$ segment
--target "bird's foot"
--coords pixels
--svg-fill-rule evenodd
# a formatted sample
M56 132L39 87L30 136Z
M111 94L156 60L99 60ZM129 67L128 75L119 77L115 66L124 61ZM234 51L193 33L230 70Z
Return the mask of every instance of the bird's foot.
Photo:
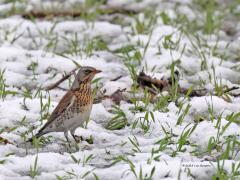
M77 144L80 143L84 140L82 136L73 135L73 137L75 141Z

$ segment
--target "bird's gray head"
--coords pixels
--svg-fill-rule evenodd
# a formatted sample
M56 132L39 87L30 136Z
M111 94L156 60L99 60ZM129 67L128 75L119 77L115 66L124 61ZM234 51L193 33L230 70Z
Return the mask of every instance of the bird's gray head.
M78 89L80 84L83 83L90 83L93 78L96 74L101 72L101 71L89 66L85 66L80 68L77 74L75 74L75 79L74 81L71 89Z

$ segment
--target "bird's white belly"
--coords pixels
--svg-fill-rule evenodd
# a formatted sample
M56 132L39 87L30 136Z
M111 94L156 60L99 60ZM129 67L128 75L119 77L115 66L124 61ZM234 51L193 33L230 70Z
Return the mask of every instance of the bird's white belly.
M75 113L73 116L73 118L69 119L64 122L64 127L69 130L76 129L76 128L81 126L85 123L84 122L88 120L90 115L91 109L91 107L88 107L87 110L81 113Z

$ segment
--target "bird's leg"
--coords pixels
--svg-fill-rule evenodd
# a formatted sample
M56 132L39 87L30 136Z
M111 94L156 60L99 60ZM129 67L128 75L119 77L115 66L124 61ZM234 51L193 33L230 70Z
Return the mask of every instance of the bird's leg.
M69 143L68 132L69 131L65 131L64 134L65 137L68 143Z
M79 141L74 134L74 133L71 132L71 134L74 139L76 143L79 143Z
M67 141L68 145L69 149L70 147L70 142L68 136L68 131L66 131L65 130L64 135Z
M70 131L70 132L75 141L75 146L78 151L79 149L78 145L79 141L74 134L75 133L75 129L73 130Z

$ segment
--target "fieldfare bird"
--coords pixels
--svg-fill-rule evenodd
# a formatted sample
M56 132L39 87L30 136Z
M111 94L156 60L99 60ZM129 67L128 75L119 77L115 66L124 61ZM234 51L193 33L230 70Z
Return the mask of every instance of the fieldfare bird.
M96 74L102 72L92 67L85 66L80 68L77 74L75 74L75 79L69 91L62 98L59 103L50 116L47 122L39 131L35 136L36 139L43 135L52 132L65 132L63 133L69 143L68 134L68 130L70 132L76 142L77 142L76 136L74 135L76 128L83 125L83 123L89 119L90 114L92 107L93 101L93 97L91 89L91 81ZM32 138L28 140L31 142Z

